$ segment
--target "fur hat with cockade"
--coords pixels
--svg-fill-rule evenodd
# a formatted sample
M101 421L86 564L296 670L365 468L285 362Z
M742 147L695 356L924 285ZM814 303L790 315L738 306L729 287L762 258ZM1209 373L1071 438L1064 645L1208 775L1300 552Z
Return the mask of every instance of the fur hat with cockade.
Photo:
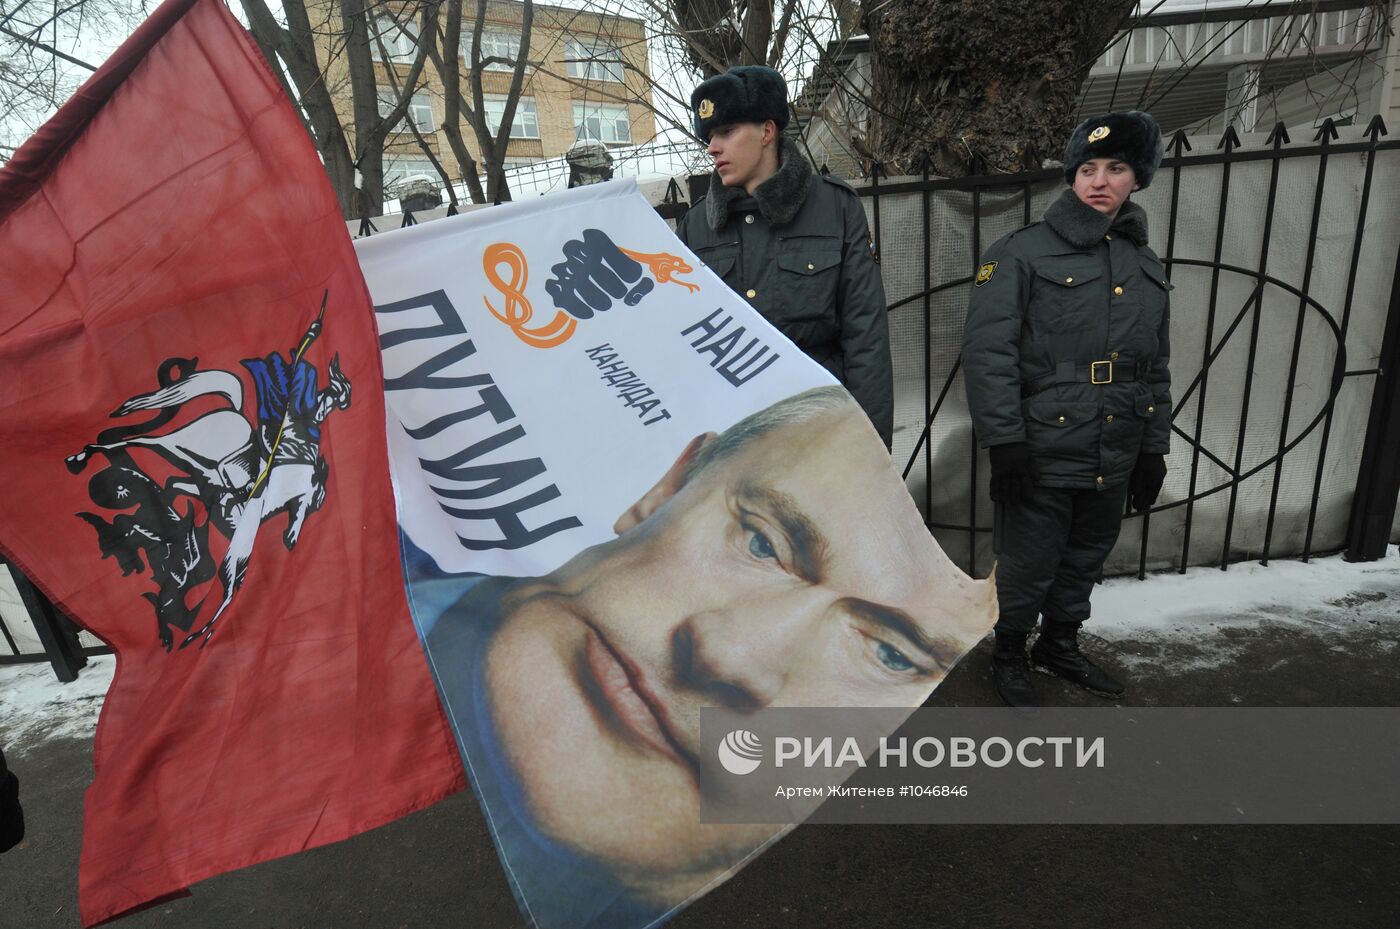
M1147 189L1164 155L1164 139L1156 121L1148 112L1134 111L1104 113L1085 120L1076 127L1067 144L1064 156L1064 175L1066 183L1072 185L1075 173L1084 162L1097 158L1111 158L1125 162L1133 169L1139 189Z
M757 65L731 67L727 72L710 77L695 88L691 95L691 107L696 135L700 140L708 143L711 131L716 127L736 123L774 121L779 131L786 127L789 117L786 82L775 69Z

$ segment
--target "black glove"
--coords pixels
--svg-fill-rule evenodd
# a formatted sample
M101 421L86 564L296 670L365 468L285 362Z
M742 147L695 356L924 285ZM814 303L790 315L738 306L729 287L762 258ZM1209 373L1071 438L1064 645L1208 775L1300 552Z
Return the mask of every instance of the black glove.
M1024 441L994 446L989 449L991 464L990 495L994 502L1006 504L1016 504L1029 497L1033 492L1036 473L1029 446Z
M1142 454L1138 458L1129 479L1128 505L1135 513L1149 509L1156 501L1162 488L1167 471L1163 454Z

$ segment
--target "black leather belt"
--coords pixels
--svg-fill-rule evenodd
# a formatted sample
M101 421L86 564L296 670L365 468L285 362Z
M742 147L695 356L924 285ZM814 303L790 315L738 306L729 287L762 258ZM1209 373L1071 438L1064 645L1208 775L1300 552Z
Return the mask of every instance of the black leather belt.
M1102 386L1117 382L1132 382L1145 379L1147 371L1146 364L1126 357L1109 360L1095 361L1085 365L1077 365L1067 362L1059 363L1054 373L1022 383L1022 397L1037 394L1059 384L1074 383L1087 383Z

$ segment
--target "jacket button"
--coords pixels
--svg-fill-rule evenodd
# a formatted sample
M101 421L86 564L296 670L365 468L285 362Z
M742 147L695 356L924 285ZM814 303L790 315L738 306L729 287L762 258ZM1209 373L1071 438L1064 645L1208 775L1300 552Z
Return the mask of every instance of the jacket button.
M1105 422L1110 423L1114 422L1114 417L1111 413L1105 417Z
M745 223L751 224L754 222L754 218L753 214L746 214L745 219Z
M1124 289L1121 285L1119 286L1115 286L1114 291L1114 295L1120 296L1124 294Z
M1149 405L1147 408L1147 412L1150 414L1155 412L1155 406Z
M1073 283L1074 278L1071 275L1070 277L1066 277L1065 282L1065 283L1069 284Z
M1062 415L1058 417L1058 421L1060 424L1064 424L1066 420L1064 416Z
M1104 237L1105 241L1111 241L1111 235L1106 234Z
M1101 486L1104 482L1104 479L1101 475L1096 478L1096 484Z
M746 296L750 299L756 298L756 291L753 289L748 289L746 292Z
M810 272L810 270L814 270L814 265L813 263L809 263L807 264L807 268Z
M1109 357L1109 360L1116 361L1119 357L1119 352L1112 352Z

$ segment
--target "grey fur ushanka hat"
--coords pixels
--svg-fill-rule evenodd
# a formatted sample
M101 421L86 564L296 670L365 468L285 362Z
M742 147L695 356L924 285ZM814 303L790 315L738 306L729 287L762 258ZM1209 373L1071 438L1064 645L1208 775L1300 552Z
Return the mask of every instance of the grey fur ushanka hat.
M1102 114L1085 120L1076 127L1067 144L1064 156L1064 175L1066 183L1072 185L1075 173L1083 163L1095 158L1113 158L1126 163L1133 169L1139 189L1147 189L1164 155L1164 141L1156 120L1148 113L1135 110Z

